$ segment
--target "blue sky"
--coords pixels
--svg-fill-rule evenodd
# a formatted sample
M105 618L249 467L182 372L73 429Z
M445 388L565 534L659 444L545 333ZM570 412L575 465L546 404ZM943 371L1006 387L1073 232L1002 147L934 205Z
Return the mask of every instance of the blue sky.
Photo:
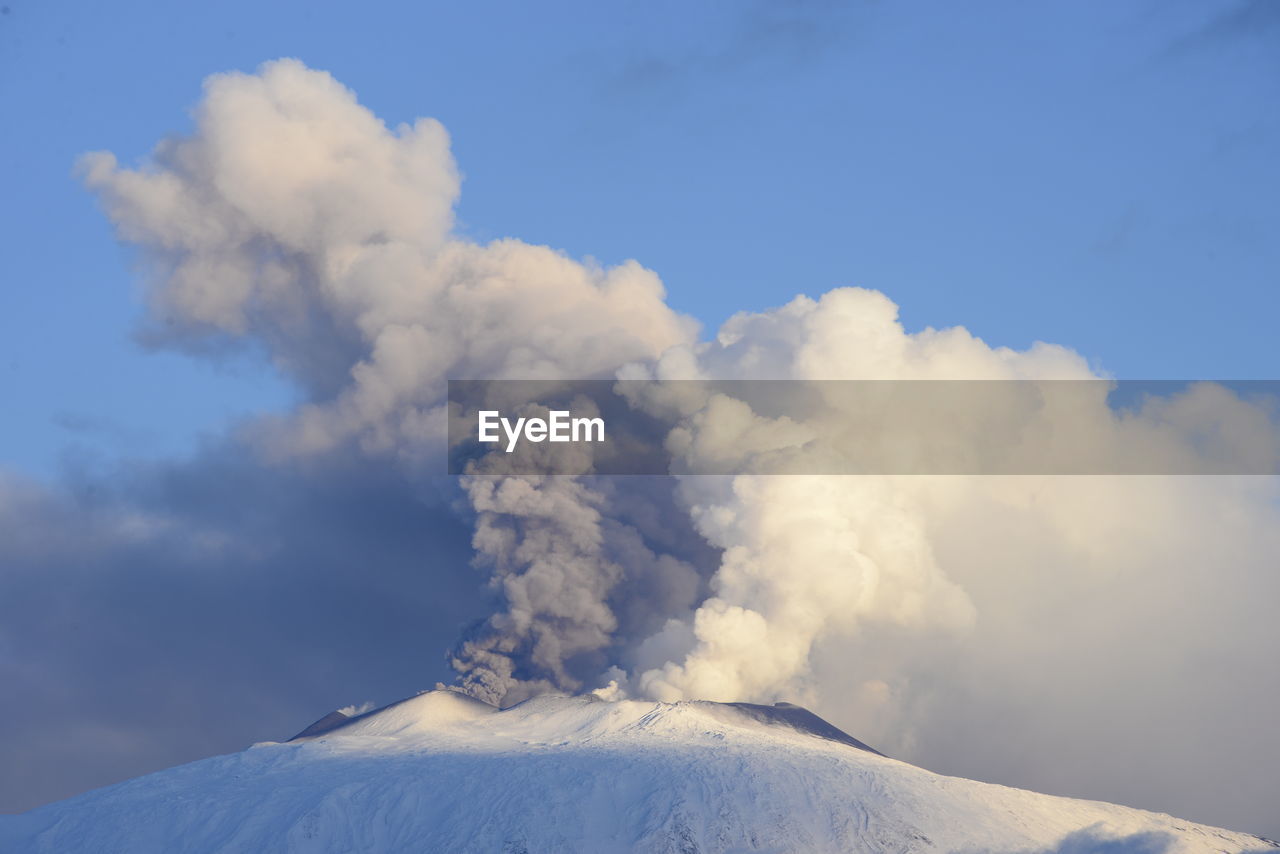
M1120 379L1280 379L1273 327L1279 296L1280 1L1262 0L1075 2L894 2L352 3L0 0L0 235L0 681L13 695L0 730L0 813L293 731L331 709L370 698L385 703L454 675L444 656L502 606L476 569L472 524L454 483L347 445L290 462L266 461L227 427L263 411L295 412L298 392L251 351L219 361L145 349L134 339L143 311L138 263L73 173L80 154L107 149L133 167L167 134L187 132L206 76L289 55L331 73L391 126L429 115L445 123L464 175L457 230L478 242L508 235L614 264L633 257L662 275L672 304L713 330L729 315L852 284L882 290L900 306L907 329L962 324L994 345L1065 344ZM1114 799L1276 835L1272 709L1280 693L1268 607L1275 601L1275 479L1153 492L1110 507L1063 490L1064 517L1102 535L1048 541L1036 517L968 501L935 544L988 607L978 626L1010 631L974 641L967 671L929 653L920 672L956 676L929 768L1054 792ZM613 493L620 517L710 579L720 556L675 502L668 482ZM1087 641L1077 650L1055 633L1075 627Z
M1273 326L1280 272L1280 172L1275 157L1280 99L1280 12L1268 2L970 3L334 3L318 2L179 4L132 0L108 4L8 0L0 25L0 154L7 165L0 216L6 245L0 263L0 384L5 394L0 464L43 476L80 457L181 453L242 414L286 405L292 391L261 365L243 357L219 367L144 350L130 338L140 311L131 259L71 172L79 153L102 148L134 162L166 133L183 131L205 75L290 55L333 73L389 124L434 115L447 125L465 175L459 228L479 240L512 235L611 263L634 257L664 277L672 304L712 328L734 310L765 307L845 283L880 289L901 305L907 327L963 324L993 343L1023 346L1038 338L1072 346L1119 378L1276 377Z

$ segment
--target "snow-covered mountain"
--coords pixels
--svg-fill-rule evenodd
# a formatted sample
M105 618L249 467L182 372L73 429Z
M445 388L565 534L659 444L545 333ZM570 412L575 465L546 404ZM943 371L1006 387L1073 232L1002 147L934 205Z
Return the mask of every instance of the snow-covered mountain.
M287 743L260 743L240 753L207 759L111 786L16 816L0 817L0 852L327 852L590 852L1040 852L1274 852L1280 846L1262 839L1121 806L1050 796L936 774L881 755L800 707L692 702L670 704L545 695L503 711L451 691L432 691L359 717L331 714Z

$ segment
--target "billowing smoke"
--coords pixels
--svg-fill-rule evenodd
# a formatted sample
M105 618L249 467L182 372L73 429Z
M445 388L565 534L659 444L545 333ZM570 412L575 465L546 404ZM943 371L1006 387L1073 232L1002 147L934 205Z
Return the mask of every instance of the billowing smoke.
M452 662L468 692L494 704L506 701L518 679L515 670L522 659L550 677L523 684L529 690L579 687L566 668L567 659L607 647L618 623L604 600L623 572L606 554L601 512L602 497L571 478L551 478L542 482L522 477L492 478L469 478L465 488L479 519L473 543L481 559L489 563L502 587L505 610L489 618L480 637L464 640Z
M446 377L549 378L607 375L626 361L653 358L668 348L691 341L696 326L667 307L659 277L633 262L609 270L573 261L558 252L509 239L478 246L450 235L459 180L444 128L432 119L390 130L330 76L291 59L265 64L258 74L218 74L207 79L192 135L161 142L144 168L123 170L107 152L86 155L81 164L86 183L99 197L122 238L144 249L152 323L146 337L157 344L199 351L238 346L263 348L279 370L296 380L309 398L288 420L263 433L272 450L282 453L318 452L355 440L367 451L416 455L440 440L445 424L440 410Z
M591 485L574 477L467 477L464 485L477 517L474 545L478 562L492 571L491 583L500 590L502 607L464 640L450 658L466 691L494 703L513 703L543 689L576 691L596 684L619 650L654 631L660 619L690 610L703 586L692 563L651 547L644 531L656 536L658 524L681 528L681 520L632 519L627 510L627 486ZM670 506L671 491L651 482L640 499ZM682 546L682 553L699 551Z
M1037 756L1027 745L1090 739L1117 719L1162 725L1120 751L1122 767L1142 766L1144 780L1178 779L1172 749L1187 751L1206 714L1222 714L1257 734L1254 713L1279 701L1272 617L1262 605L1280 594L1271 556L1280 553L1274 480L1264 478L878 477L771 476L750 473L761 455L841 453L842 400L832 399L805 424L783 422L727 398L684 410L659 395L641 405L675 407L680 422L671 445L687 462L732 450L746 474L625 483L607 478L473 475L461 485L476 523L473 545L495 599L492 615L462 638L449 656L466 690L500 704L550 689L663 699L802 700L897 755L930 757L941 769L981 766L994 729L1010 742L1004 755ZM328 75L284 59L257 72L210 77L190 135L167 140L137 169L121 168L110 154L88 155L82 172L124 240L139 246L147 269L150 343L204 354L232 347L260 348L306 395L294 412L254 424L250 438L267 456L353 453L398 459L410 479L443 469L447 378L1070 379L1098 376L1071 350L1041 343L1021 351L989 346L961 328L908 332L888 297L852 288L733 318L709 341L698 340L696 325L667 306L659 277L634 262L606 269L512 239L477 246L450 231L460 183L443 127L430 119L390 130ZM1205 452L1205 437L1224 436L1275 456L1275 424L1265 411L1226 392L1195 391L1120 416L1100 399L1071 416L1104 448L1184 460ZM1029 762L1004 778L1063 791L1091 777L1064 763ZM1247 782L1265 789L1264 771Z
M939 562L934 543L940 520L989 491L1038 504L1038 525L1087 542L1102 536L1097 514L1083 512L1071 478L903 476L741 475L730 477L685 476L679 492L702 536L723 550L723 561L711 580L711 596L684 620L673 619L653 638L633 656L630 677L610 688L658 698L760 699L799 695L820 703L825 687L813 677L818 645L858 651L858 637L879 629L928 636L960 636L975 623L974 602ZM897 320L896 306L878 292L840 288L816 301L802 297L777 310L732 318L713 343L671 349L647 373L653 378L753 378L816 380L1081 380L1095 377L1080 357L1064 348L1039 343L1023 353L989 347L959 328L908 334ZM1053 430L1072 432L1081 443L1105 448L1105 457L1147 457L1156 470L1186 470L1197 457L1239 452L1271 471L1280 455L1275 423L1265 410L1215 386L1201 387L1122 416L1107 406L1104 384L1085 383L1049 397ZM828 397L798 425L789 414L771 418L755 414L744 402L720 395L696 399L670 442L690 470L698 470L700 458L733 459L733 468L752 473L760 460L810 472L865 441L865 433L850 430L864 401L840 383L816 384ZM1153 492L1148 478L1084 477L1085 490L1100 507L1134 495L1133 508L1150 508L1169 489L1250 502L1254 491L1215 479L1163 479ZM1008 440L989 425L1015 420L1009 412L979 412L992 417L944 424L965 449ZM1187 520L1128 518L1138 536L1205 533L1190 513ZM1003 515L975 531L974 546L988 554L1001 550ZM881 695L904 676L896 662L875 673L868 690ZM1099 557L1107 566L1132 567L1141 561L1122 549ZM988 393L983 402L1012 409L1018 400ZM910 737L898 718L896 738Z
M191 136L165 140L142 169L121 169L109 153L85 156L82 171L123 238L141 247L149 274L150 342L196 351L259 346L308 396L287 418L261 421L254 431L259 444L270 455L322 453L353 446L363 453L398 455L412 468L438 467L445 434L445 379L452 377L554 378L609 376L620 366L693 341L697 326L667 307L659 278L632 261L610 270L576 262L547 248L504 239L480 247L449 234L459 180L444 128L431 119L390 130L329 75L286 59L265 65L257 75L219 74L208 79ZM611 551L635 553L633 528L602 525L599 495L581 484L515 480L468 484L478 518L475 546L501 597L500 611L452 655L467 687L495 702L543 687L580 688L568 669L568 659L608 647L619 623L606 600L623 572ZM682 561L655 555L666 571L661 577L685 573Z

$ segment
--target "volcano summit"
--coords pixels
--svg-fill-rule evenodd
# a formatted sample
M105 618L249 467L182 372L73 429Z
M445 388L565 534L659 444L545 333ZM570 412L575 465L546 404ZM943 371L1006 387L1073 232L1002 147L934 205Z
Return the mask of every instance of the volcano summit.
M463 852L538 854L542 852L807 852L1235 852L1280 850L1267 840L1121 806L1051 796L940 775L888 758L799 706L700 702L660 703L543 695L504 710L449 690L436 689L363 715L330 714L284 744L271 742L131 780L16 816L0 817L0 850L7 852Z

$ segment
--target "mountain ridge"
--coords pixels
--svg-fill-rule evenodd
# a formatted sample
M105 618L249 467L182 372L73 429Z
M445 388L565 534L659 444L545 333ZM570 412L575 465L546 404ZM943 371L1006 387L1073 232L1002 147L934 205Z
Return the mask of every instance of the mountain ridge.
M502 710L453 691L436 690L360 715L332 713L286 742L264 742L238 753L206 759L100 789L17 816L0 817L0 852L254 852L272 850L319 852L658 852L737 854L741 852L1029 852L1140 851L1144 854L1275 851L1278 845L1256 837L1116 805L1050 796L935 774L880 754L801 707L690 701L675 704L542 695Z

